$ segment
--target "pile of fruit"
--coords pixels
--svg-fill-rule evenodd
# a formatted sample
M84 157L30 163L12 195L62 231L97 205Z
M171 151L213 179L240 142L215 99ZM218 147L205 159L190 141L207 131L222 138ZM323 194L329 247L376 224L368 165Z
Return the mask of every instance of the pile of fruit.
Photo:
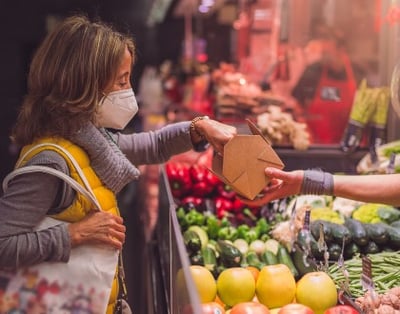
M384 313L380 310L390 305L386 293L400 286L400 225L400 209L380 204L348 203L338 202L332 197L299 196L278 201L259 208L249 208L238 199L236 193L212 174L206 167L198 165L167 164L167 173L170 180L171 190L177 204L176 212L191 265L192 273L201 298L204 313L266 313L274 311L282 313L356 313L362 309L367 313ZM361 283L361 256L370 256L372 268L372 278L375 284L373 292L385 299L375 308L368 305L371 293ZM339 308L338 295L341 291L354 303L341 312L333 312ZM196 281L196 271L200 271L202 280ZM223 310L212 311L216 307Z

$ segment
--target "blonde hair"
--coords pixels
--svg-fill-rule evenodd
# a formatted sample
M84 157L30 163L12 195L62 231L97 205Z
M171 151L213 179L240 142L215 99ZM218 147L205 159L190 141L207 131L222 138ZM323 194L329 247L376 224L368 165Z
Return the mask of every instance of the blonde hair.
M31 62L28 80L28 93L23 102L12 136L13 141L21 145L26 145L38 138L45 136L56 136L67 137L86 123L93 120L97 105L106 86L114 80L126 49L130 52L134 61L135 47L132 38L114 30L109 26L101 22L91 22L86 16L73 16L66 19L42 41Z

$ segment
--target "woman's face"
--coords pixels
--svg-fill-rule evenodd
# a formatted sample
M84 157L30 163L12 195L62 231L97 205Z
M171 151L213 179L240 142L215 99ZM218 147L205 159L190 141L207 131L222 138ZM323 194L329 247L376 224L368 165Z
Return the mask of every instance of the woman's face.
M108 85L104 91L104 94L108 94L115 91L123 90L131 88L130 78L132 65L132 57L128 49L126 47L125 52L122 61L117 71L117 74L115 80L114 80Z

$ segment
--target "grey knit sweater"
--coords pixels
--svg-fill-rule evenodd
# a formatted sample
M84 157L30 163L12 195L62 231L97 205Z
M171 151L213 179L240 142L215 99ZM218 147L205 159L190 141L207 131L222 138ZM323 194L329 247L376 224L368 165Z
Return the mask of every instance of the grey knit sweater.
M19 175L9 182L8 189L0 199L0 268L14 268L46 261L68 261L71 247L68 231L65 224L61 224L52 228L39 231L33 231L35 227L43 218L47 214L57 213L68 207L72 202L76 193L63 181L52 175L41 173ZM190 138L188 121L169 125L156 131L131 134L115 134L116 140L121 150L132 163L137 166L145 164L156 164L164 162L174 155L193 149ZM65 161L59 154L49 151L43 151L30 160L29 164L49 166L68 174L68 167Z

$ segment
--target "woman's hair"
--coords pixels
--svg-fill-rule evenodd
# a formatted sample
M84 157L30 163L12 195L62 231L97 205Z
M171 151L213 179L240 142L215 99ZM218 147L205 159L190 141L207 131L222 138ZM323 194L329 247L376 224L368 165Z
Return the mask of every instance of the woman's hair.
M114 80L127 47L134 61L135 46L131 38L114 30L109 26L100 22L92 22L85 16L73 16L66 19L52 32L46 37L36 52L31 63L28 78L28 93L23 102L12 136L13 141L21 145L26 145L43 136L54 136L67 137L85 124L94 119L97 105L107 85Z

